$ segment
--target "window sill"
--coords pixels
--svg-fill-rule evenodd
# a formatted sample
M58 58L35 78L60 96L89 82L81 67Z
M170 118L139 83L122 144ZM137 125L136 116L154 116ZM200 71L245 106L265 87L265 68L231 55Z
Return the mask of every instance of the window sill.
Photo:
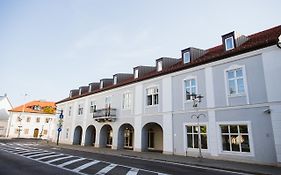
M221 151L221 154L224 155L232 155L241 156L250 157L254 157L253 153L249 152L242 152L228 151Z
M158 103L157 105L148 105L150 106L146 105L145 108L153 108L158 107Z
M245 97L247 95L245 93L241 93L239 94L228 94L228 98L242 97Z
M199 148L186 148L187 153L188 151L193 152L198 152L199 150ZM204 152L209 152L209 150L207 149L203 149L202 147L201 151Z

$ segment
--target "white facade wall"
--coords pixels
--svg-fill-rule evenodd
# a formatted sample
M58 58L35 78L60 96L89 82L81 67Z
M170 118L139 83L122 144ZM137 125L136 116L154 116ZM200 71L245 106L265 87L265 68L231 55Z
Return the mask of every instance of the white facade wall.
M95 146L99 148L101 137L100 132L103 126L110 125L113 130L113 136L112 149L117 149L120 138L120 128L125 124L130 124L134 129L133 151L142 151L148 141L146 128L151 125L155 128L154 132L157 137L155 147L157 147L166 154L170 154L198 156L198 149L187 149L186 125L193 125L197 124L197 120L190 118L194 114L202 113L206 116L200 119L200 123L207 126L208 149L203 150L203 156L211 158L233 160L256 163L267 164L278 164L281 160L281 119L281 97L279 91L281 87L280 81L276 81L281 74L281 61L280 63L281 50L274 46L251 52L177 72L106 91L65 102L57 104L58 109L63 109L65 118L61 135L61 142L71 144L73 141L74 131L77 126L82 126L82 146L85 142L86 129L92 124L95 128ZM222 150L222 144L220 126L222 124L247 124L249 132L250 153L245 153L227 152ZM245 67L245 95L233 98L228 97L226 93L225 70L237 66ZM112 103L111 107L117 109L117 120L113 122L106 122L102 123L94 120L89 110L90 102L94 100L97 105L97 109L105 107L105 98L111 95ZM192 109L192 102L185 102L184 97L183 81L189 77L195 77L198 83L197 92L204 96L198 110ZM159 93L159 104L154 106L146 106L146 89L150 87L158 87ZM129 91L132 95L132 102L131 109L127 110L122 110L122 94ZM78 105L83 105L83 115L78 115ZM266 113L266 109L271 109L271 114ZM70 106L72 110L70 116L68 115ZM266 141L261 143L259 139ZM258 81L254 78L261 78ZM266 150L263 154L261 150ZM263 126L264 130L260 130Z
M12 109L12 105L11 104L9 101L7 96L4 96L0 97L0 137L5 137L6 135L8 124L9 117L9 113L8 110Z

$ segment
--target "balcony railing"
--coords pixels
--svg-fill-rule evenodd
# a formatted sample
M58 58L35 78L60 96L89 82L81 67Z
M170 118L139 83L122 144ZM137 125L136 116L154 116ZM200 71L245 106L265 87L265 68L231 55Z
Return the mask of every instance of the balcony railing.
M99 122L104 122L108 121L112 122L116 120L116 109L112 108L105 108L103 109L99 109L95 111L94 110L93 117L94 119Z

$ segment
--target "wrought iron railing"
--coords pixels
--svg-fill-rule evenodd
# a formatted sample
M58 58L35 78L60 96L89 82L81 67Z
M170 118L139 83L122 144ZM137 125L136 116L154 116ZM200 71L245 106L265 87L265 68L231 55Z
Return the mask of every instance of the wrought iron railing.
M111 121L115 121L116 119L116 111L118 111L114 108L102 108L104 109L99 109L94 111L93 113L93 117L96 121L100 122Z

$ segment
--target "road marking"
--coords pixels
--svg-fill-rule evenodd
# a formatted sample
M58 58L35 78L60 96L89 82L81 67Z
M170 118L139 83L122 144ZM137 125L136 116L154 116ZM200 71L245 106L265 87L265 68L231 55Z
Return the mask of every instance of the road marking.
M128 171L126 175L137 175L139 170L140 169L132 168L131 167L130 171Z
M39 156L43 156L53 154L56 152L45 152L47 153L38 154L30 156L26 156L26 157L31 158Z
M78 158L80 159L71 160L61 164L57 165L59 167L63 167L71 164L82 160L85 160L87 158Z
M55 159L47 161L46 163L50 163L61 160L74 157L75 156L69 155L71 156L62 157Z
M100 162L101 161L94 160L94 161L87 163L76 168L71 171L78 172L91 166Z
M118 165L116 164L111 164L109 165L98 172L97 171L96 175L103 175L110 171L112 169L116 167Z
M45 151L33 151L35 152L31 152L22 154L21 155L25 156L29 156L30 155L42 153L47 152Z
M23 150L20 151L16 150L14 151L10 151L15 153L18 154L31 153L32 151L33 150L29 150L21 151Z
M45 156L38 158L35 159L37 160L43 160L43 159L55 157L63 155L64 154L57 154L53 155Z

